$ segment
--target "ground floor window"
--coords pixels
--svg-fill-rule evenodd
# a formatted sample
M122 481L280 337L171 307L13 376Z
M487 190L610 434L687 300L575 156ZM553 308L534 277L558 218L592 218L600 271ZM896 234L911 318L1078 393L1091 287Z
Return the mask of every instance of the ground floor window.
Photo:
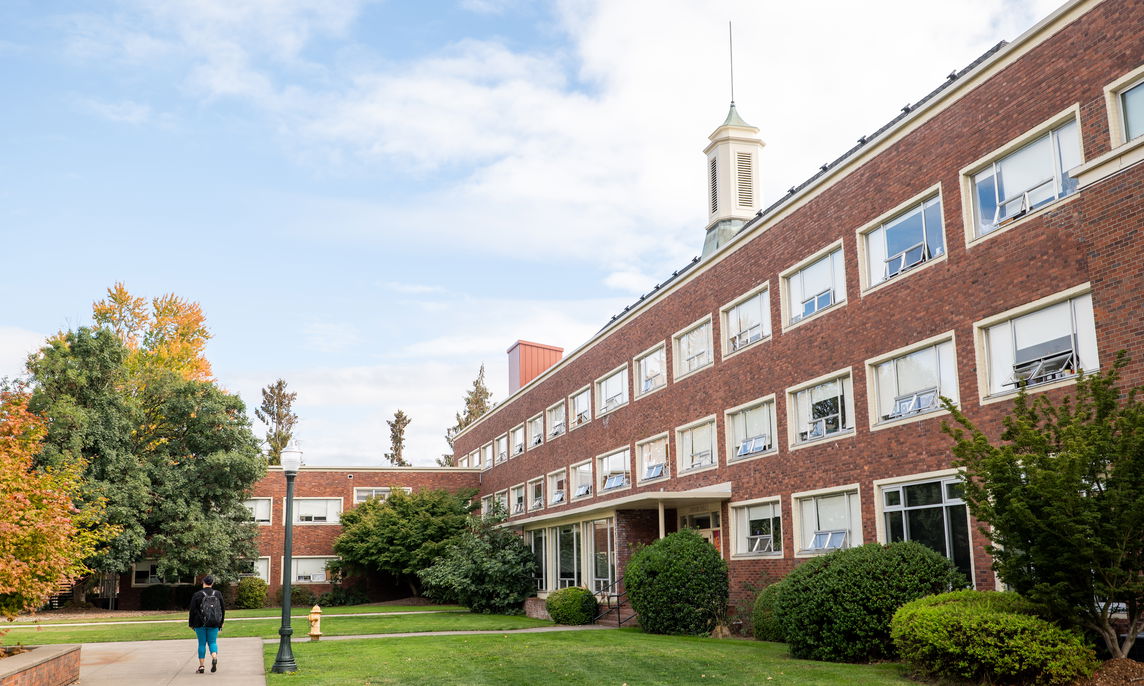
M535 583L538 591L546 591L575 586L582 586L597 592L604 591L613 585L616 579L616 538L614 518L606 517L600 519L570 523L552 527L529 530L524 533L526 543L532 551L537 564Z
M330 579L326 567L328 563L337 558L329 557L293 557L292 562L292 583L304 584L309 583L328 583Z
M261 557L256 559L247 561L249 565L248 570L239 574L240 577L255 576L269 583L270 579L270 557Z
M801 553L822 553L837 549L861 545L861 521L858 496L856 492L843 492L818 495L798 499L797 504L799 509L801 530L798 540Z
M573 586L580 586L582 582L581 561L581 537L579 524L571 524L556 528L557 540L558 575L557 588L563 588Z
M733 508L735 532L735 552L741 554L782 553L782 532L781 505L778 501L748 505Z
M528 532L528 542L537 564L534 579L537 591L542 591L547 590L547 550L545 533L545 529L536 529Z
M890 542L906 540L916 541L946 556L964 573L968 581L972 581L971 545L967 509L962 496L962 483L957 477L890 486L882 489L886 536Z
M592 537L593 583L593 591L601 592L609 588L615 580L615 554L613 521L611 517L590 522L587 525Z
M172 578L160 577L158 573L158 567L157 563L150 561L141 561L133 564L133 573L132 586L143 586L163 584L177 585L178 584L194 584L194 576L190 574L185 574Z

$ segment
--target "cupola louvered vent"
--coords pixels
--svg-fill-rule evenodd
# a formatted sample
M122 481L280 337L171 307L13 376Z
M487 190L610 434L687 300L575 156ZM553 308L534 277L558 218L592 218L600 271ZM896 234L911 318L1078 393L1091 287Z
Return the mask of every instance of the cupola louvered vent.
M753 171L751 161L751 154L747 152L737 152L737 172L738 194L738 205L741 207L752 207L754 203L753 188Z
M717 159L713 155L710 160L709 194L710 200L710 212L713 214L717 213L718 209L717 182Z

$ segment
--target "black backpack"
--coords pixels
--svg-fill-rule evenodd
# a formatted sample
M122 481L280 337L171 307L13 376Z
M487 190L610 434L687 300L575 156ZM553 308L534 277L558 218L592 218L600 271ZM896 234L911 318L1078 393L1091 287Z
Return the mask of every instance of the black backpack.
M209 628L220 628L223 622L223 610L221 600L221 594L211 588L209 592L204 590L204 595L200 603L200 612L203 626Z

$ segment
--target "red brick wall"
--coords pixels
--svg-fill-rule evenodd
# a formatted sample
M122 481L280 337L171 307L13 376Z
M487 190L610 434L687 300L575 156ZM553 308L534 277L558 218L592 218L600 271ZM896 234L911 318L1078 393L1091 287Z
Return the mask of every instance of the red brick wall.
M504 404L455 440L456 455L467 454L657 343L666 342L671 367L671 335L706 315L713 316L716 364L486 471L481 494L498 491L667 430L675 454L674 428L711 414L717 417L721 468L544 510L548 514L646 491L681 490L732 482L732 500L782 496L785 558L731 561L733 587L786 573L794 565L790 493L854 483L860 484L864 541L876 540L873 480L940 470L950 467L950 439L940 432L940 416L874 432L869 431L864 360L941 333L955 331L960 402L968 417L994 436L1010 403L980 404L972 323L1085 282L1091 282L1100 360L1106 368L1121 348L1134 357L1125 375L1128 383L1144 382L1144 252L1141 248L1143 165L1106 180L1003 233L966 247L959 171L1070 106L1079 104L1085 160L1110 150L1103 86L1142 63L1144 3L1109 0L1067 27L729 255L620 325L562 368ZM856 229L940 182L947 258L865 295L860 294ZM787 388L846 366L852 370L856 424L852 437L794 451L787 449ZM787 332L781 330L779 273L841 238L845 257L847 304ZM727 464L723 410L774 393L780 446L776 455L738 464ZM773 337L725 360L720 357L719 309L762 282L769 282ZM992 588L994 578L973 522L977 587ZM1048 392L1056 398L1068 389Z
M80 646L43 646L34 648L29 652L0 661L0 686L64 686L78 682L80 674Z

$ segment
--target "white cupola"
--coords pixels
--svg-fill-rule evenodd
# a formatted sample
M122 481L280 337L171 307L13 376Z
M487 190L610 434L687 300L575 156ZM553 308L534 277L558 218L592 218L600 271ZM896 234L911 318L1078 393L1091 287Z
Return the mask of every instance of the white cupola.
M760 155L765 144L758 135L759 129L746 123L740 116L732 100L726 119L709 137L710 142L704 150L707 164L708 206L708 220L703 255L707 256L727 241L742 225L756 214L761 206L761 186L758 171Z

